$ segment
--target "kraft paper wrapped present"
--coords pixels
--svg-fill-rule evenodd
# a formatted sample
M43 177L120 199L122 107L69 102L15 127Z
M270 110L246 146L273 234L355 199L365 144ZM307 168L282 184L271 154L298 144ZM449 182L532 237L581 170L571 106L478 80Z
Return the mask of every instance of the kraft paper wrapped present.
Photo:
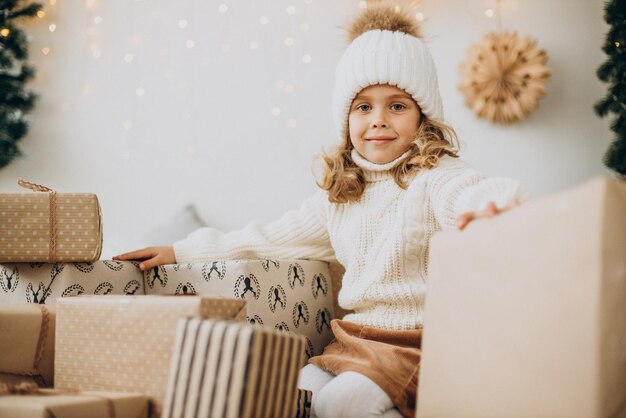
M331 276L328 263L320 261L300 260L230 260L226 261L209 261L201 263L158 266L144 273L146 294L194 294L230 297L247 301L248 322L304 335L307 339L305 350L308 358L321 354L324 348L333 338L329 323L335 317Z
M149 414L149 407L148 398L142 395L130 393L90 392L61 391L50 389L40 389L31 394L18 394L0 395L0 418L84 418L147 418Z
M245 418L292 418L296 416L297 404L297 379L299 371L305 364L305 337L292 333L281 332L269 327L257 326L230 321L206 320L198 318L186 318L179 321L176 336L162 418L204 417Z
M157 413L165 394L168 373L178 320L183 317L196 316L206 318L246 320L246 301L212 297L188 296L140 296L82 296L59 299L57 303L57 311L55 365L55 388L103 391L138 392L154 399Z
M96 195L87 193L58 193L46 187L19 180L19 184L34 191L25 193L0 193L0 262L93 262L100 257L102 246L102 227L100 206Z
M626 182L598 178L570 190L532 201L492 219L472 222L463 232L451 231L436 235L431 242L429 286L425 309L424 330L417 407L417 417L525 417L611 418L626 415Z
M54 307L56 298L85 294L107 295L144 294L144 287L143 274L137 267L137 262L103 260L92 263L69 263L65 264L31 263L18 263L0 264L0 304L21 304L25 303L44 304Z
M30 376L39 384L46 386L53 386L54 361L55 318L54 310L47 308L43 305L0 305L0 373L17 376ZM8 376L4 379L0 378L0 382L10 383Z

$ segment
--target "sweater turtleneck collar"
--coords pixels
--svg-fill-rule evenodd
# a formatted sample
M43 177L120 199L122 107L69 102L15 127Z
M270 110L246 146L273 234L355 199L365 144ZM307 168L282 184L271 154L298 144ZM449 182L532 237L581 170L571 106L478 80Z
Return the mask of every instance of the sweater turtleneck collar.
M352 159L356 165L362 169L364 173L367 182L374 182L386 180L393 178L391 170L393 168L401 161L409 155L411 150L408 150L397 158L390 162L381 164L371 162L363 157L354 149L352 149L351 154Z

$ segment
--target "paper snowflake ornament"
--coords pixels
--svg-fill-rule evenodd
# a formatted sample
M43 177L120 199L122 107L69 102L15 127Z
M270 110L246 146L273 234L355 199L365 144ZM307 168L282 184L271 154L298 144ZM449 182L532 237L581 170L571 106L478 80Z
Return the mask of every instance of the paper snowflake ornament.
M465 98L466 103L476 115L496 123L510 123L525 119L537 106L538 99L546 94L545 84L551 73L545 66L547 59L546 51L536 47L536 42L528 37L520 39L516 32L493 32L484 36L482 43L473 44L469 49L467 59L460 65L461 81L459 88Z

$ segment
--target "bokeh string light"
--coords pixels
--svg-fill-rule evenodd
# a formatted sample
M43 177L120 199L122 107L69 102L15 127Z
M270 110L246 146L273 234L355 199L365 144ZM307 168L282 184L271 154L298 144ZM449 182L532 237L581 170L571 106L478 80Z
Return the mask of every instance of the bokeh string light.
M255 29L248 31L251 37L246 41L240 37L231 36L222 38L215 47L217 53L228 54L234 51L241 53L264 53L271 48L281 47L290 52L284 52L291 63L287 69L278 70L285 75L285 79L274 83L281 93L269 105L268 117L276 119L292 130L298 126L297 114L293 113L297 107L290 105L291 99L286 98L297 90L297 74L315 62L314 55L307 46L309 37L313 36L311 24L306 17L308 8L322 5L312 0L299 0L265 5L265 11L258 14L257 20L259 29L265 27L274 31L278 24L286 25L288 30L283 32L282 36L262 37L257 35ZM141 34L130 35L128 44L119 52L104 50L109 47L106 21L108 14L102 11L104 4L103 0L82 0L85 19L83 49L91 60L103 60L105 56L108 63L116 55L126 67L128 72L134 66L146 65L144 61L137 59L141 56L150 56L150 51L140 52L143 48L156 48L152 44L145 46ZM53 0L47 0L46 11L41 11L37 16L45 22L49 37L44 45L40 46L40 53L49 59L55 49L63 46L55 42L55 36L62 32L61 21L53 18L63 11L57 9L62 6L66 8L70 6ZM181 49L193 50L201 48L192 32L195 21L190 13L172 16L169 23L181 31L183 35ZM226 0L213 6L212 12L217 19L224 18L235 19L239 9L235 4ZM135 106L135 113L150 102L145 100L149 93L150 86L138 82L130 92L136 99L131 106ZM77 90L80 97L90 97L91 102L99 100L98 82L83 80ZM139 129L132 116L127 115L118 122L121 137L129 137L131 131ZM175 82L179 88L184 89L189 85L188 80L182 79L170 70L165 70L164 78ZM170 55L172 50L166 46L159 45L156 53L162 57ZM69 104L65 102L58 105L63 112L80 107L80 103ZM180 116L183 122L191 119L190 111L183 111ZM8 36L9 28L2 28L0 32L0 36ZM127 149L123 154L125 160L131 159L131 154ZM423 20L423 14L419 13L416 17ZM365 2L361 2L359 6L364 7Z

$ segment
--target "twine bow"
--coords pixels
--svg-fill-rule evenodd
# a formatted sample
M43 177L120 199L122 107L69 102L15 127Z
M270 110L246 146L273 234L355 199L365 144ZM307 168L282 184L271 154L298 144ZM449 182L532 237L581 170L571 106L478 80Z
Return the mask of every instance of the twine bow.
M13 384L2 382L0 382L0 395L20 395L39 394L41 391L39 387L34 383L29 382L25 382L17 384Z
M48 332L50 320L50 314L47 308L43 305L39 305L41 312L42 316L39 336L37 344L37 348L33 366L34 370L38 371L40 362L44 351L47 339Z
M38 337L36 345L35 354L31 368L21 372L16 372L13 374L24 376L28 376L33 378L37 384L33 387L45 386L46 382L39 370L39 365L46 347L47 338L49 330L50 318L50 311L43 305L35 305L38 306L41 312L41 320ZM13 389L14 384L8 389L4 382L0 382L0 395L10 393L6 390ZM21 388L25 385L18 385L17 387Z
M56 234L57 230L56 207L56 192L50 188L23 180L19 179L17 183L22 187L29 189L36 192L44 192L49 194L49 234L48 263L52 263L56 261L56 243L57 239Z

